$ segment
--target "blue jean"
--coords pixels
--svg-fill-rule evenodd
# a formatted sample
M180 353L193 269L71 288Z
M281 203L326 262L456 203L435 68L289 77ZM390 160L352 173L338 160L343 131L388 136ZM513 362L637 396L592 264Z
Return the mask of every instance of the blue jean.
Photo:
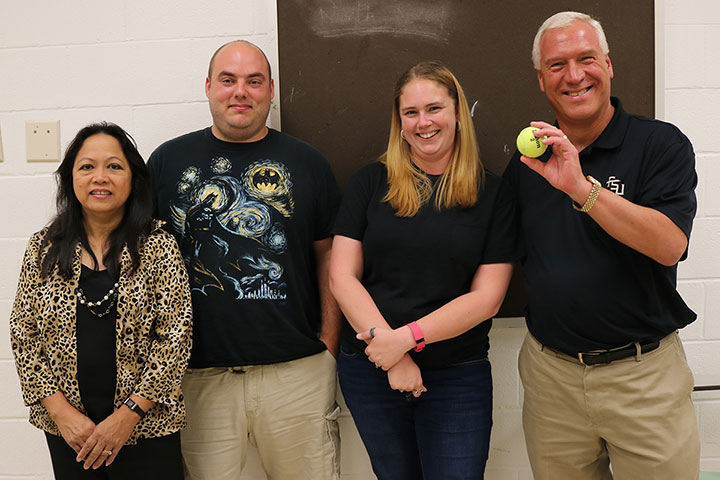
M392 390L389 385L386 372L376 368L365 355L350 353L342 349L338 358L338 374L342 392L370 458L377 480L482 480L488 455L492 418L492 390L491 367L486 355L461 364L447 367L421 369L423 382L428 391L416 398L411 395Z

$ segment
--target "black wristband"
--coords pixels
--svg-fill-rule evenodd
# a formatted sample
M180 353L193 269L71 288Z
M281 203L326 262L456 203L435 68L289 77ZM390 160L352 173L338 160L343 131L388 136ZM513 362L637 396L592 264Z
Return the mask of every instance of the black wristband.
M145 417L146 413L138 404L129 397L123 402L125 406L126 406L132 411L136 413L141 419Z

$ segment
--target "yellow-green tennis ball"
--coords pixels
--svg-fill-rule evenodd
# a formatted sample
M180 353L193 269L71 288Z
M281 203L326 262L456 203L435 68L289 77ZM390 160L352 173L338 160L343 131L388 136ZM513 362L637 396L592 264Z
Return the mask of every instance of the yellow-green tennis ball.
M530 126L523 129L519 134L516 141L517 148L525 157L536 158L540 156L545 152L547 145L543 144L540 140L547 137L537 137L532 133L540 128Z

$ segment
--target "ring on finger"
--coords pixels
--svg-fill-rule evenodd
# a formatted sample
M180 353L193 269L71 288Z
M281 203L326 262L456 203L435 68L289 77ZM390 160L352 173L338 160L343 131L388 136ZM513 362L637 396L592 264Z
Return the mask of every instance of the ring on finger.
M370 338L373 339L375 336L375 328L377 327L371 327L369 331Z
M110 450L109 450L106 449L102 451L103 454L107 456L111 456L113 452Z

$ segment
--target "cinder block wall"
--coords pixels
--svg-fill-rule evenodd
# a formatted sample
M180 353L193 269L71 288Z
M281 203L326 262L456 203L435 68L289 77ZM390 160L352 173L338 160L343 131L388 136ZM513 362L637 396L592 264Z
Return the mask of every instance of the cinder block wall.
M52 479L51 468L42 433L28 425L9 346L7 321L14 296L20 262L28 236L46 223L53 210L54 183L51 173L58 164L25 162L25 121L60 120L62 149L78 129L91 121L106 120L118 123L134 135L145 158L161 141L211 123L203 88L209 56L217 46L232 39L247 38L264 48L276 73L276 89L282 74L277 64L276 6L274 1L221 0L216 2L120 0L111 5L74 1L0 4L0 127L4 159L0 168L0 385L0 479ZM720 39L720 7L715 0L658 0L658 116L677 124L693 141L697 154L700 183L698 190L699 210L691 243L690 258L680 266L680 289L700 319L682 332L691 366L697 375L719 374L720 353L720 197L715 186L720 184L720 137L711 130L720 125L720 71L715 46ZM525 332L520 320L498 321L492 333L492 353L495 383L495 422L487 478L493 480L523 480L531 478L523 443L520 416L522 394L516 369L516 355ZM698 416L701 423L703 468L720 472L720 393L696 394ZM349 416L341 418L343 480L372 480L366 455ZM255 480L265 479L256 456L251 455L244 478ZM273 106L270 123L279 129L278 105Z
M691 239L688 260L680 264L678 286L685 299L698 315L698 320L681 332L689 362L698 382L714 381L716 385L720 382L720 246L720 194L718 187L720 180L720 136L713 133L714 126L720 125L720 65L715 44L720 40L720 4L714 0L661 0L656 2L661 22L658 32L659 53L658 58L658 99L663 108L658 116L679 126L692 140L696 154L699 185L697 190L698 210ZM702 470L720 472L720 392L698 393L694 394L700 429Z

